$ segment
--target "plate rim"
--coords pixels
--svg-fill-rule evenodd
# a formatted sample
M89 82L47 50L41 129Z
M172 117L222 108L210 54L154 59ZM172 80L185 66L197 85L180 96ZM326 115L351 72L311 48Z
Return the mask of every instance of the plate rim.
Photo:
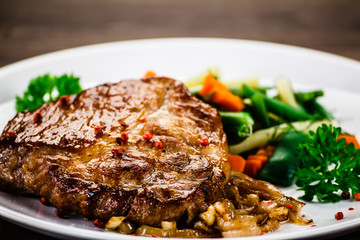
M302 54L310 55L315 54L319 58L323 58L327 61L331 60L335 61L340 60L352 67L359 68L360 70L360 60L358 60L332 53L310 48L300 46L256 40L214 37L216 38L208 37L169 37L167 38L149 38L129 40L105 42L67 48L45 53L13 62L0 67L0 76L7 74L30 63L34 64L43 61L47 58L52 58L57 56L55 55L70 55L76 52L81 52L89 50L95 50L98 48L110 48L119 45L126 45L131 46L145 44L150 44L160 42L174 43L177 42L189 43L200 42L206 42L207 44L221 41L236 44L240 43L254 46L271 47L269 46L284 50L298 52Z

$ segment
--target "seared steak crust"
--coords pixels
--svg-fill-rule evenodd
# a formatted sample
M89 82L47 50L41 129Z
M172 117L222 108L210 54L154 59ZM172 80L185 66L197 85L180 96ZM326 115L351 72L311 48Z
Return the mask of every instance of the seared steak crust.
M215 201L229 178L230 169L227 160L227 144L220 117L216 110L192 96L181 82L166 78L146 78L148 79L122 81L112 84L105 84L86 90L79 94L70 96L68 105L57 101L46 103L33 112L26 111L18 113L6 126L0 138L0 190L34 194L46 197L55 207L67 211L77 211L89 218L107 219L115 215L125 215L130 219L141 224L159 225L162 220L179 220L186 212L189 216L195 212L206 210L207 204ZM209 146L201 146L200 141L203 137L209 140ZM41 113L41 119L34 120L34 113ZM121 133L127 133L128 140L121 140ZM151 139L142 137L148 133L153 135ZM95 131L94 126L101 126L101 132ZM162 147L154 144L161 141Z

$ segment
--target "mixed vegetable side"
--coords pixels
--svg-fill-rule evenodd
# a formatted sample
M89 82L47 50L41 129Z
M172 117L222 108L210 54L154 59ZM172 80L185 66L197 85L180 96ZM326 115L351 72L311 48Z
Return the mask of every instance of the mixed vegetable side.
M322 90L303 92L293 92L289 80L282 78L277 80L274 87L268 87L260 86L258 78L248 78L225 82L221 81L219 69L212 68L185 82L192 94L217 108L222 118L224 130L227 135L229 144L229 155L228 159L233 171L242 172L254 178L264 180L279 186L291 186L294 182L304 193L303 199L307 201L315 201L334 202L352 197L360 201L360 146L356 138L350 134L344 133L336 124L332 115L318 102L318 98L324 95ZM79 93L82 89L79 83L79 78L72 75L53 76L48 73L31 80L29 85L23 96L16 96L16 111L33 110L45 102L54 100L64 95ZM155 72L149 72L144 76L149 77L155 76Z
M248 78L227 82L221 80L218 68L211 68L206 72L186 81L185 84L194 95L218 109L220 113L229 144L229 155L228 159L233 171L243 172L254 178L264 180L279 186L290 186L295 182L299 189L304 191L302 198L307 201L334 202L351 197L360 200L360 145L355 137L342 131L340 127L336 127L336 123L333 116L318 102L318 98L324 95L322 90L303 92L293 92L290 83L286 78L277 79L274 87L261 87L257 78Z

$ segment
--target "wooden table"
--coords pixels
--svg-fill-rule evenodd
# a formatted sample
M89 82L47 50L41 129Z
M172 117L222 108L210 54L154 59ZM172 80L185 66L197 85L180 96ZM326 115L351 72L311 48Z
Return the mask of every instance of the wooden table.
M173 1L165 0L59 0L0 0L0 66L37 55L67 48L103 42L136 39L166 37L219 37L258 40L289 44L321 50L355 59L360 61L360 1L354 0L319 0L315 1L301 0L220 0L179 0ZM50 239L51 238L22 228L0 219L0 239ZM345 239L359 239L360 231L341 237Z

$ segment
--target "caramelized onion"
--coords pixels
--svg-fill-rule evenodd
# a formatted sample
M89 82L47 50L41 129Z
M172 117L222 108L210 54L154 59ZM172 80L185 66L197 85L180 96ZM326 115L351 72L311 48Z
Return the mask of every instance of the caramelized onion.
M300 217L300 211L305 204L290 197L285 196L278 188L271 184L266 182L253 179L242 173L236 172L224 190L225 199L220 199L209 206L206 211L199 213L187 208L187 220L180 226L186 226L187 229L177 229L175 221L171 222L162 222L162 228L154 227L143 225L135 230L135 226L122 217L112 218L107 224L107 228L112 229L116 229L120 232L125 233L134 233L143 236L152 236L182 238L219 237L234 237L255 236L277 230L283 222L288 222L303 225L312 223L312 220L307 220Z
M313 220L312 219L308 220L303 218L298 215L298 213L291 210L289 212L289 216L291 220L291 222L296 223L294 224L304 225L308 225L313 223Z
M126 234L130 234L134 233L136 229L135 225L130 222L126 221L123 221L120 225L118 229L119 232L122 233Z
M210 236L201 231L192 229L171 230L165 230L160 228L152 227L145 225L143 225L137 229L135 233L136 235L143 236L154 236L163 237L184 238L192 238L207 237Z
M276 219L269 219L266 223L266 224L261 227L261 231L265 233L270 232L277 230L280 226L279 220L278 222Z

